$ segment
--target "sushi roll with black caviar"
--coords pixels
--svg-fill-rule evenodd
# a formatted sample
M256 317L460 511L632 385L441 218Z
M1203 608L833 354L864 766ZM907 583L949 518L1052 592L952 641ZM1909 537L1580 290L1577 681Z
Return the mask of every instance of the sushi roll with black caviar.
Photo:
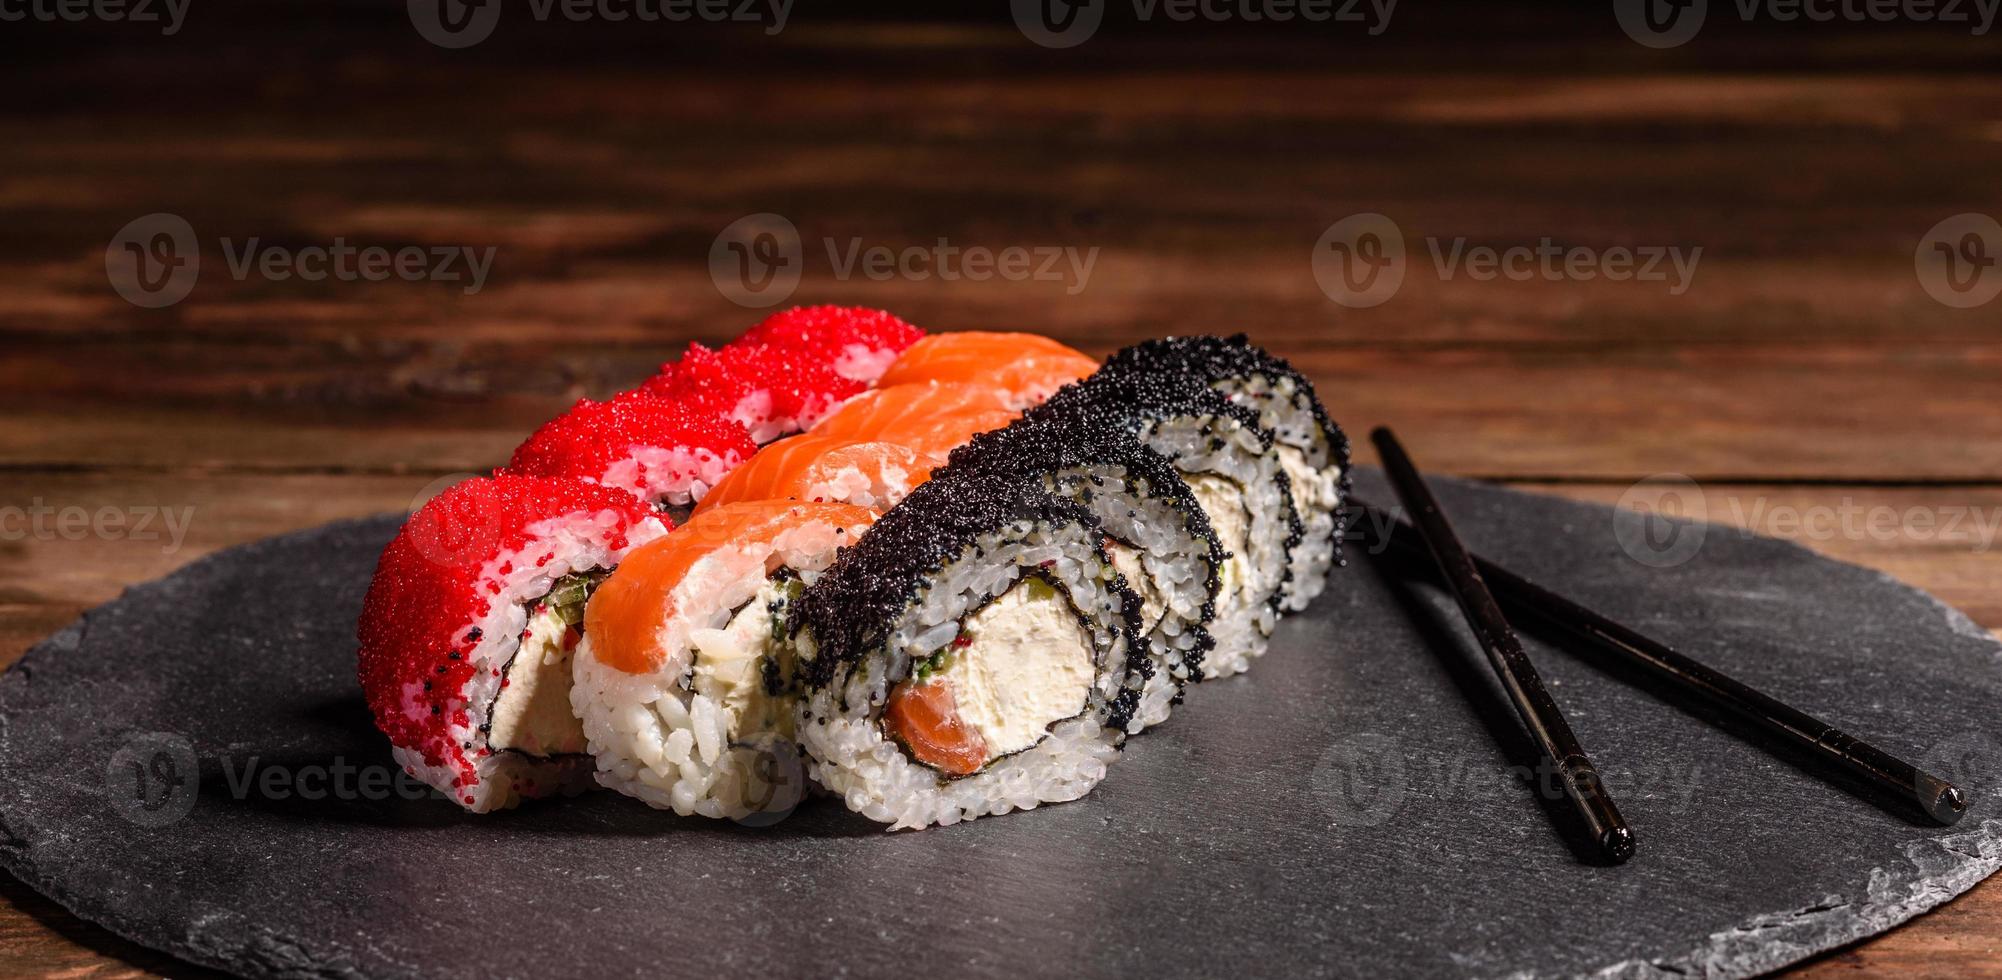
M791 646L785 629L792 601L834 560L837 549L858 539L876 517L872 511L851 505L769 500L726 504L704 510L672 534L634 550L594 594L585 613L585 635L575 654L571 704L597 762L597 782L654 806L683 814L741 819L788 812L806 787L792 748L796 707Z
M1124 348L1107 361L1105 370L1153 378L1185 374L1226 394L1234 402L1257 409L1262 424L1272 431L1279 465L1286 474L1304 527L1304 539L1292 554L1292 574L1284 605L1290 612L1302 609L1324 589L1327 571L1340 561L1341 539L1347 524L1346 501L1349 485L1350 445L1344 433L1329 417L1311 382L1285 361L1250 343L1244 334L1224 338L1213 336L1173 337Z
M1102 547L1104 530L1088 510L1019 478L971 476L927 481L890 511L794 602L792 622L803 694L796 732L812 776L856 812L899 829L940 825L1082 797L1100 781L1115 758L1152 666L1139 633L1139 602Z
M569 411L542 426L516 449L505 472L517 475L570 478L626 491L679 520L718 482L757 451L745 427L735 422L639 392L626 392L606 401L581 400Z
M573 480L505 475L461 482L430 500L413 515L382 553L358 625L358 674L369 706L400 764L468 810L483 812L512 806L523 800L588 789L593 767L584 733L570 706L571 662L589 595L630 550L668 534L669 525L629 492Z
M963 473L988 473L1024 477L1090 511L1102 524L1106 554L1141 600L1140 627L1148 639L1155 670L1146 683L1127 731L1134 734L1167 718L1185 683L1202 677L1204 660L1215 643L1206 626L1213 618L1226 554L1194 493L1171 464L1101 412L1059 411L976 436L951 454L949 466L937 473L942 479Z
M1131 371L1102 371L1064 388L1026 417L1059 425L1095 418L1125 428L1145 445L1166 457L1187 483L1225 553L1214 617L1209 628L1216 645L1204 664L1204 679L1240 674L1265 651L1289 586L1291 554L1304 535L1286 475L1279 465L1272 432L1261 424L1256 409L1236 403L1187 374L1162 378Z

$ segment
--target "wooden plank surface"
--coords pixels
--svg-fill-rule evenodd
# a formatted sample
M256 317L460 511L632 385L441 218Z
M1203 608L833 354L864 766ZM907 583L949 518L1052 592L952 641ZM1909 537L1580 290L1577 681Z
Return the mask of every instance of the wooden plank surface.
M45 529L0 534L0 661L8 662L89 606L219 548L343 517L406 509L444 481L496 465L526 431L576 398L630 387L691 340L721 340L759 316L719 294L707 256L723 227L748 213L778 212L799 228L804 274L793 300L881 305L931 327L1038 329L1097 353L1156 334L1243 329L1301 364L1352 431L1393 422L1430 468L1611 504L1654 473L1694 478L1707 516L1888 572L2001 630L2002 304L1953 310L1922 289L1912 258L1933 223L1962 211L2002 215L2002 101L1991 50L1949 31L1852 26L1770 35L1721 23L1685 49L1653 53L1570 11L1411 7L1384 36L1154 24L1061 53L1028 46L1005 20L929 11L927 23L800 18L777 37L701 24L673 36L548 25L448 53L417 40L397 3L299 9L217 3L180 38L24 24L40 42L0 67L13 99L0 119L0 508L47 508ZM2002 974L2002 885L1990 883L1903 928L1807 965L1802 973ZM289 250L327 244L494 248L492 274L476 294L448 282L309 282L230 273L230 251L251 238ZM115 976L195 972L108 936L12 881L0 882L0 974ZM1569 247L1703 249L1688 283L1481 279L1433 260L1438 248L1534 246L1546 238ZM842 248L932 246L1056 248L1093 255L1089 276L1010 282L840 275ZM104 251L122 225L156 210L184 216L200 238L202 276L188 299L160 310L131 306L108 286ZM1311 273L1316 241L1329 224L1360 211L1388 215L1412 249L1403 288L1383 306L1351 310L1330 302Z

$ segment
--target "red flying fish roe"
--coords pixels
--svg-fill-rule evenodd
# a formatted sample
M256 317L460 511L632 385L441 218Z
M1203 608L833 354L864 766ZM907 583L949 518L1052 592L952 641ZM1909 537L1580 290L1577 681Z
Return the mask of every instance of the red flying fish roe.
M378 726L396 746L419 750L428 765L455 769L458 785L470 785L479 779L467 745L451 737L450 724L468 724L467 703L460 693L475 671L469 655L481 639L474 625L485 616L499 584L481 581L482 567L497 555L521 550L530 540L529 526L553 517L615 513L626 528L656 516L628 493L571 480L502 475L489 479L471 479L452 486L419 509L384 550L366 596L358 628L358 676Z
M764 345L729 346L717 351L693 343L686 354L643 384L641 390L696 411L708 411L744 424L759 443L805 429L848 398L867 389L868 383L836 374L824 358L812 352Z
M600 483L616 463L632 458L636 449L705 451L728 468L750 458L757 449L746 428L714 411L634 390L601 402L581 399L572 409L542 426L517 448L504 472L514 475L564 477ZM647 486L683 485L698 473L640 474Z
M747 331L729 346L762 346L809 353L824 361L840 376L873 384L896 355L923 337L925 331L885 311L867 308L824 305L796 308L773 315Z

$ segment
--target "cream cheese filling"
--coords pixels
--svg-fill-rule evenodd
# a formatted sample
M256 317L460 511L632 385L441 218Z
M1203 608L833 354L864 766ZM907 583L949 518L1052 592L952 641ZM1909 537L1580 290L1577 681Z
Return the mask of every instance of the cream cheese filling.
M491 705L487 741L495 751L512 749L536 756L551 756L589 751L581 722L575 715L570 703L571 670L570 627L561 610L546 605L531 613L520 647L506 670L503 687Z
M959 720L979 733L990 761L1034 746L1047 736L1050 725L1085 711L1094 671L1091 643L1067 597L1043 579L1029 576L966 619L959 636L934 661L937 665L922 683L950 683Z
M1288 477L1296 506L1303 520L1313 513L1330 512L1338 505L1338 492L1335 479L1310 465L1303 450L1295 446L1283 445L1276 446L1278 462Z
M1253 588L1248 545L1250 517L1243 499L1243 489L1234 481L1216 474L1184 474L1185 480L1211 524L1212 528L1227 556L1219 573L1221 597L1237 596ZM1242 605L1256 600L1252 595Z
M750 732L777 731L790 736L793 727L792 716L781 698L768 693L765 684L765 662L785 653L775 636L775 612L791 599L794 579L767 579L748 602L738 609L721 629L694 629L689 640L695 653L690 681L693 692L711 700L723 711L731 739Z
M1129 586L1141 599L1140 617L1142 630L1151 632L1165 614L1166 597L1155 577L1147 572L1142 552L1136 548L1108 539L1105 546L1108 556L1116 570L1125 578Z

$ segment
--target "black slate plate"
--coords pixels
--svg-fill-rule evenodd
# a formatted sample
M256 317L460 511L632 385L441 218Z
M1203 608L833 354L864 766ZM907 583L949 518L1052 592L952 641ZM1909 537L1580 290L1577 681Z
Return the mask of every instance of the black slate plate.
M688 976L963 975L1496 975L1756 973L1879 931L1960 893L2002 864L1998 645L1962 616L1878 574L1714 527L1687 563L1651 569L1621 551L1609 510L1442 480L1441 494L1474 547L1668 639L1808 709L1972 784L1972 811L1952 830L1916 825L1541 645L1531 648L1641 839L1638 857L1624 868L1582 864L1496 742L1516 730L1507 706L1443 596L1406 587L1358 559L1309 613L1289 621L1252 675L1198 689L1169 725L1134 742L1100 790L1081 802L929 832L886 834L821 800L767 830L670 817L608 795L477 818L436 800L400 798L351 676L352 624L377 551L396 526L393 517L338 524L223 552L95 610L28 654L0 683L0 864L80 914L150 946L247 975L507 976L578 972ZM1388 500L1372 473L1363 493Z

